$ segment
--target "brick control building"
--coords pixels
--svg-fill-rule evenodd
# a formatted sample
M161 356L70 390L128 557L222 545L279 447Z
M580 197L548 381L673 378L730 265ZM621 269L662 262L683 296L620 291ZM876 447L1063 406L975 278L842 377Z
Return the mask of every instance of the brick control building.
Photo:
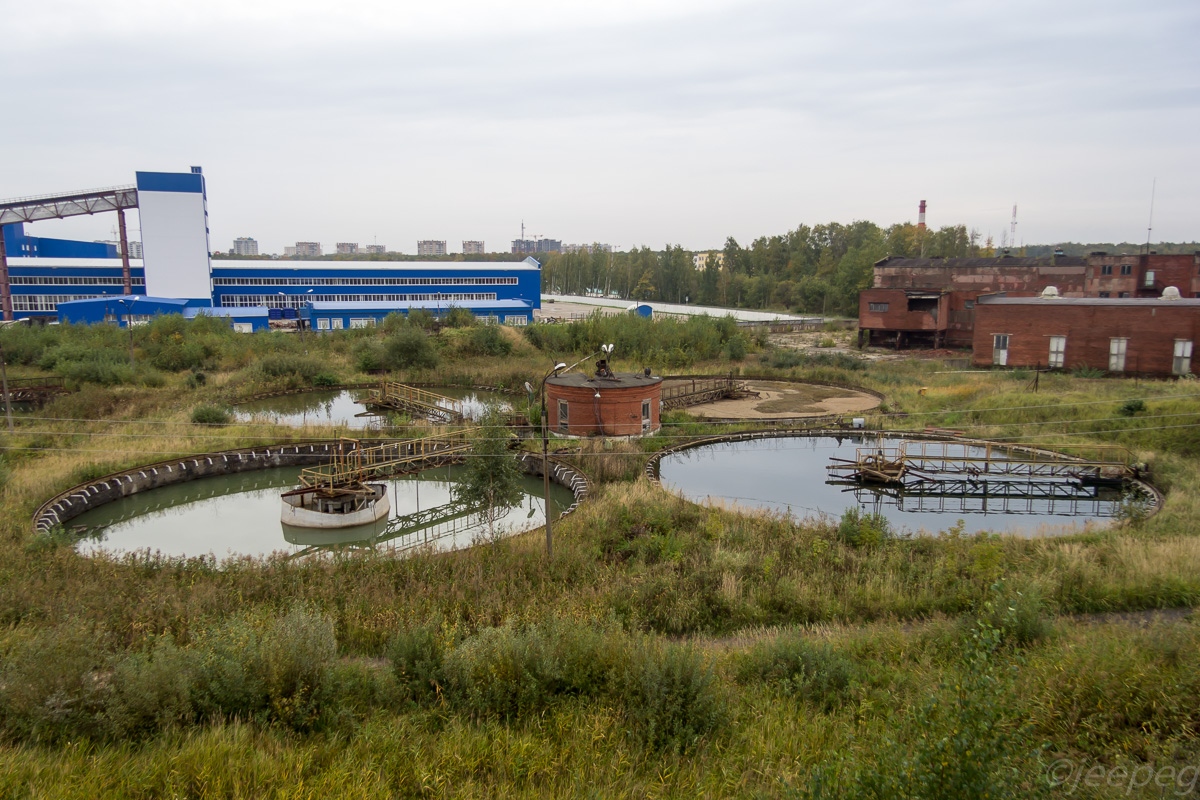
M660 418L662 378L636 373L602 373L599 368L596 375L575 373L553 376L546 381L547 401L547 425L555 434L570 436L639 436L654 433L661 428Z
M1200 296L1200 253L1188 255L1114 255L1098 252L1085 257L1056 256L1032 258L1005 256L994 258L886 258L875 264L873 287L860 293L860 343L932 347L973 345L977 305L982 296L1003 292L1010 298L1035 297L1052 285L1063 298L1157 298L1171 285L1185 298Z
M1089 367L1119 374L1162 376L1191 374L1193 346L1200 332L1200 299L1173 298L1170 292L1163 298L1021 297L990 296L979 298L972 348L973 366L1046 367L1066 369Z

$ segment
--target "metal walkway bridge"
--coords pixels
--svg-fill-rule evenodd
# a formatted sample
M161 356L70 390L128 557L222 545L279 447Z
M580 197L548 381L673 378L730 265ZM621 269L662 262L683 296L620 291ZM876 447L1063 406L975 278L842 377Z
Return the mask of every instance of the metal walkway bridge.
M412 439L394 441L364 448L357 439L341 439L331 462L323 466L303 469L300 476L302 491L335 492L351 486L359 485L375 477L401 473L418 471L433 460L468 451L471 446L470 437L476 429L462 429L447 433Z
M1061 452L1045 450L1038 445L1017 443L957 442L938 440L903 440L896 446L859 447L854 460L838 459L826 469L842 478L861 482L901 485L908 488L947 476L960 476L971 479L1014 477L1046 481L1069 479L1093 483L1119 483L1136 475L1133 454L1126 448L1115 445L1055 445Z
M661 401L662 409L677 409L716 401L748 392L745 382L734 380L732 376L719 378L690 379L685 382L671 386L662 388Z
M464 532L471 527L471 518L482 510L482 506L453 501L437 507L391 518L384 522L376 523L376 531L364 538L361 530L351 529L347 531L325 530L296 529L285 532L285 538L293 544L300 545L304 548L287 557L297 559L333 549L345 551L374 551L378 546L388 544L393 551L404 551L430 544Z
M464 408L462 401L419 388L396 382L383 381L378 389L372 389L364 404L371 408L384 409L412 413L437 421L448 423L462 422L465 417Z

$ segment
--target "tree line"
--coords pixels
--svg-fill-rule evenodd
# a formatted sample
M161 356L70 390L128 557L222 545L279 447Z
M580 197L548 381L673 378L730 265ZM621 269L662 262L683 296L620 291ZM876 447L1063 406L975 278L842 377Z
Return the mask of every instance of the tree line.
M857 315L858 293L872 284L874 263L887 256L963 257L992 255L991 245L980 245L978 233L960 225L931 230L906 222L883 228L869 221L856 221L846 225L837 222L812 226L802 225L783 235L763 236L744 247L730 236L721 250L692 252L673 244L656 251L646 246L618 254L604 251L550 254L542 263L543 291L571 294L599 293L637 300L763 309L784 309L799 313Z

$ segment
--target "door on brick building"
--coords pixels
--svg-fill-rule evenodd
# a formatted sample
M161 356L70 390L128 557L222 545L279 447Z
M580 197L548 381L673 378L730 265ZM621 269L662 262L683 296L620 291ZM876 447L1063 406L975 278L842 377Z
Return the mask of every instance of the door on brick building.
M1051 368L1063 368L1065 361L1066 336L1050 336L1050 344L1048 366Z
M1110 372L1124 372L1125 366L1127 347L1127 338L1110 338L1110 345L1109 364L1108 368Z
M1007 366L1009 340L1009 335L1005 334L996 334L993 338L993 365Z
M1193 342L1189 340L1175 340L1174 345L1172 373L1176 375L1186 375L1191 373L1191 360L1192 356Z
M648 432L651 427L651 401L648 399L642 401L642 429L643 433Z

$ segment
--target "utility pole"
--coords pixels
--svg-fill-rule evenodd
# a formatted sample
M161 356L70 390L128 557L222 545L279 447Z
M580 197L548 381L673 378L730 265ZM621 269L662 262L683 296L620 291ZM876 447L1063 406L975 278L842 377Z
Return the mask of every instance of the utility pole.
M12 433L14 429L10 396L7 380L6 367L2 344L0 344L0 381L2 385L7 423L8 432Z

